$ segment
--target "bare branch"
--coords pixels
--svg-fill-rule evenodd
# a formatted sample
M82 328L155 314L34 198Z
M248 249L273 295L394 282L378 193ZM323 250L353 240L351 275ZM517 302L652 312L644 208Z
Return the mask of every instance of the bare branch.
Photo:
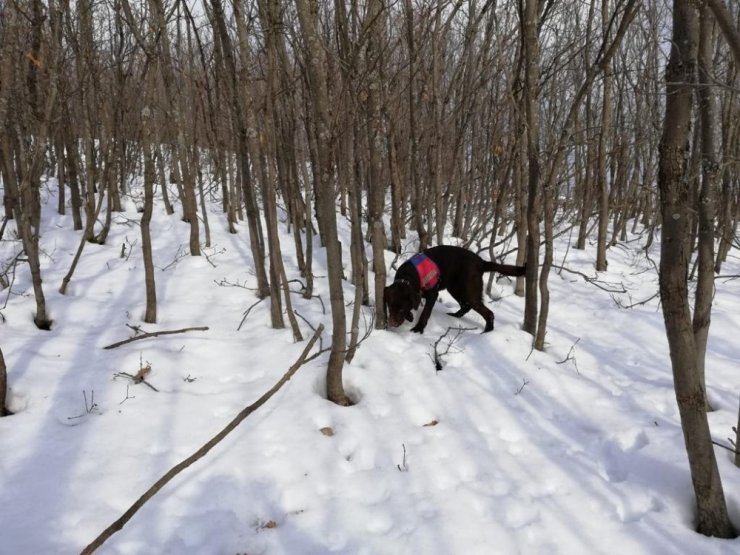
M245 408L223 429L194 453L173 467L156 482L118 519L107 528L92 542L81 551L82 555L87 555L94 552L109 538L123 527L139 510L149 500L178 474L203 457L249 416L267 402L284 384L288 382L307 359L308 354L322 333L324 326L320 324L316 331L297 360L274 386L264 394L255 402Z
M164 335L169 335L182 333L190 331L206 331L210 329L207 325L202 327L194 327L175 330L167 330L156 332L143 333L143 334L111 344L105 347L106 350L112 349L134 341Z

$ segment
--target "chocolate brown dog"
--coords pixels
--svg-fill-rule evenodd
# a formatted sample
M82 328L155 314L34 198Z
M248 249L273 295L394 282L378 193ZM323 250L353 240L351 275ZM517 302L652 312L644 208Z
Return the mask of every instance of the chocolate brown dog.
M494 271L510 276L520 276L525 274L525 266L504 265L484 260L476 254L461 247L442 245L427 249L415 255L399 267L393 283L384 289L384 303L387 308L388 324L391 328L399 326L405 321L413 322L412 310L417 310L423 296L425 300L425 304L417 324L412 328L413 332L423 333L440 290L447 289L460 306L459 311L448 314L460 318L472 309L483 317L486 322L484 333L494 329L494 315L484 304L482 300L484 273Z

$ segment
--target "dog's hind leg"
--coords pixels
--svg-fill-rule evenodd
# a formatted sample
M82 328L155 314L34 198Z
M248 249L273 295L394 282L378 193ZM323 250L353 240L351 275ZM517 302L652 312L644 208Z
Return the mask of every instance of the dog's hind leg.
M460 306L459 310L455 312L448 312L447 314L457 318L461 318L470 311L472 307L468 299L468 293L465 288L467 284L464 281L461 285L455 284L447 289L448 291L453 298Z
M465 303L461 303L461 306L459 310L455 312L448 312L447 314L454 317L459 318L460 318L466 314L471 310L471 306L469 304Z
M494 315L492 311L486 307L482 301L477 301L472 304L471 308L485 319L486 323L483 333L488 332L493 330L494 326Z

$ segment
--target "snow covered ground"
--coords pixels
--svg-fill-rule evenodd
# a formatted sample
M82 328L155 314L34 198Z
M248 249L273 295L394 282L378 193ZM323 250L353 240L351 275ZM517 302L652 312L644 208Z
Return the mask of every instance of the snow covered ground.
M657 276L638 236L609 250L609 271L598 276L601 286L626 293L610 293L570 271L553 271L547 352L531 352L531 338L520 329L524 307L507 279L498 280L499 300L486 300L497 316L495 332L481 335L483 320L473 313L460 321L444 314L455 302L443 292L424 335L411 334L409 323L394 331L373 331L344 371L345 387L357 404L345 409L324 399L326 355L309 363L271 400L210 453L160 491L100 552L119 554L449 554L740 553L740 542L706 538L692 532L693 498L658 299L626 309L618 307L649 299L657 290ZM11 418L0 419L0 554L77 553L123 512L169 468L193 452L280 378L306 345L293 343L290 329L271 330L267 300L255 306L238 332L239 322L256 299L246 225L230 236L215 203L209 215L214 244L201 259L186 256L188 225L156 208L153 224L159 323L141 326L146 332L208 325L209 331L151 338L106 351L101 347L133 335L127 325L141 325L144 311L144 277L136 205L129 198L126 213L117 215L106 246L87 245L66 297L57 292L80 239L68 216L55 215L52 197L44 207L43 276L53 330L37 331L32 321L34 304L27 265L19 265L11 291L0 291L0 341L9 368ZM714 439L725 444L737 419L740 384L740 279L718 279L707 364L708 393L717 410L709 415ZM729 451L716 450L733 521L740 527L740 470L731 464ZM556 261L592 277L595 246L584 251L567 250L567 233L556 241ZM437 373L431 360L432 345L451 325L477 328L460 336ZM332 323L320 300L293 295L294 308L313 326ZM316 292L329 309L323 252L316 244ZM135 374L143 364L152 366L147 379L159 392L114 375L119 371ZM281 228L289 279L297 278L292 240ZM8 231L0 249L3 263L20 249ZM740 274L740 252L734 250L722 274ZM341 223L345 246L349 246L347 223ZM352 301L352 287L345 282L346 302ZM312 330L299 318L305 337ZM657 243L649 253L657 264Z

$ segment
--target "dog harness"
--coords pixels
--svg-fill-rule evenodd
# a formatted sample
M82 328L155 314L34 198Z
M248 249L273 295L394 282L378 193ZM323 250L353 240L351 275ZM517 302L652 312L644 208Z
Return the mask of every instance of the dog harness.
M440 272L436 263L423 253L418 253L411 258L410 261L416 269L419 278L422 291L433 289L439 284L440 278Z

